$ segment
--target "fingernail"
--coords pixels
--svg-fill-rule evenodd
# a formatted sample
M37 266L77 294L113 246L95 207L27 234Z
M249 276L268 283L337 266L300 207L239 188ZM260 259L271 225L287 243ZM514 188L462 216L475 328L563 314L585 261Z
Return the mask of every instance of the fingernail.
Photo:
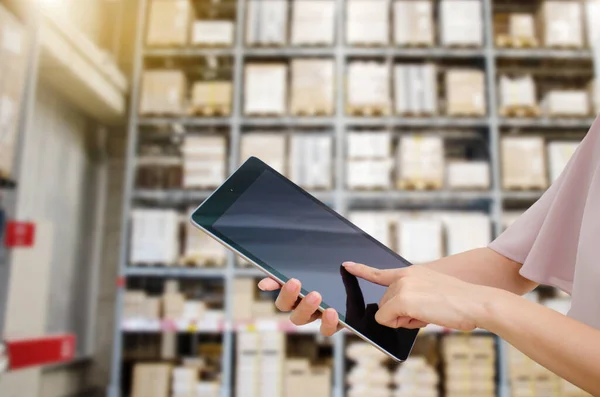
M342 264L345 268L354 266L357 263L351 262L345 262Z
M335 316L333 312L329 311L328 310L325 314L325 316L326 316L328 320L332 320L333 321Z
M263 287L261 282L258 283L258 287L261 291L265 291L264 287Z
M313 293L310 293L306 298L308 302L313 304L317 302L318 301L318 297L317 294Z

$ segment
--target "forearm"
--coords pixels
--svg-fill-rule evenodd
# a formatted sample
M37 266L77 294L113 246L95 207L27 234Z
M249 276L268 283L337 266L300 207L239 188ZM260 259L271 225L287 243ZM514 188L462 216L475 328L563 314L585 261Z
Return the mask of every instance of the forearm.
M519 272L522 265L503 256L488 248L480 248L451 256L423 265L431 269L462 280L470 283L498 288L522 295L534 289L537 285L533 282L521 276Z
M600 367L597 363L600 353L600 331L545 307L504 291L490 289L477 321L478 326L495 333L534 360L558 375L595 396L600 396Z

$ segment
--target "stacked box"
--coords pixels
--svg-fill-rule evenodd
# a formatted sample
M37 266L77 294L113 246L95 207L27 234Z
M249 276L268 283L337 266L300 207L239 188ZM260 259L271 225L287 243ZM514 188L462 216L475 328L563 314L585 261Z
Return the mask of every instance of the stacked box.
M393 249L394 243L392 240L392 228L395 220L392 214L380 211L352 211L350 214L348 219L355 225L380 242L388 247Z
M580 2L548 0L550 1L544 1L539 9L539 17L541 20L538 27L542 30L541 35L543 39L543 44L548 47L557 47L580 48L584 46L583 32L582 5Z
M224 266L226 262L226 250L222 245L205 232L198 228L190 222L186 220L185 225L185 237L183 258L185 262L200 266L209 265ZM193 207L188 209L188 214L190 214L196 209Z
M290 147L289 171L291 179L297 184L308 189L332 189L333 149L333 140L331 135L320 133L309 133L307 134L295 134L291 136Z
M205 46L232 46L234 42L234 25L233 21L225 20L197 20L193 22L191 43L194 45Z
M306 396L305 389L310 381L310 364L308 360L299 358L295 359L286 359L284 366L284 382L283 397L302 397Z
M447 163L447 170L446 177L447 185L450 189L465 190L473 189L478 190L485 189L489 189L490 185L490 171L489 163L486 161L477 161L455 160Z
M291 45L331 45L334 43L335 31L335 4L334 0L295 0L292 4L293 9L292 14Z
M395 397L439 397L438 385L440 380L437 370L427 362L425 358L421 356L413 356L408 358L405 362L398 366L393 378L396 389L393 395Z
M550 183L555 182L563 171L572 156L575 152L579 144L577 141L555 141L549 143L547 147L549 168Z
M288 2L285 0L249 0L247 4L246 39L247 44L254 45L283 45L287 42L288 8Z
M444 140L439 136L415 134L401 136L397 152L397 162L398 166L397 175L397 183L399 188L428 188L441 189L443 186L445 170L444 149Z
M133 376L132 397L168 397L169 391L169 382L171 371L171 367L169 364L157 363L146 363L142 364L135 364L133 371Z
M226 151L226 137L218 135L211 136L186 136L182 149L184 160L184 171L183 184L185 188L213 188L219 186L225 178L227 149Z
M389 113L391 106L390 81L389 68L385 63L356 61L349 64L347 72L347 83L348 87L347 100L347 104L351 111L355 108L373 108L385 114Z
M586 21L587 43L589 47L593 48L599 44L600 44L600 27L597 23L600 17L600 2L592 1L584 1L585 7L584 14Z
M331 115L334 111L334 64L332 60L320 59L295 59L291 61L291 87L290 110L293 115Z
M388 0L347 0L346 31L346 39L348 44L369 45L384 45L389 43L389 4Z
M252 133L242 135L240 154L240 159L241 163L245 162L249 157L254 156L258 158L282 174L287 175L286 165L285 160L286 156L287 136L282 133Z
M529 137L517 136L515 137L503 137L502 142L502 184L504 189L546 189L548 184L547 179L546 165L544 151L544 141L542 137Z
M148 22L148 27L146 39L146 43L150 46L182 46L188 44L188 38L190 23L193 17L193 8L189 0L152 0L150 7L150 12Z
M492 337L483 336L452 335L444 337L442 347L446 378L445 383L446 396L463 396L468 395L482 397L495 397L495 370L496 360L494 340Z
M196 390L196 397L219 397L221 394L221 388L219 383L214 381L203 381L197 383Z
M141 318L144 310L144 305L147 298L145 292L141 291L127 290L124 295L123 302L123 312L122 317L124 320L135 319Z
M252 309L254 300L255 282L252 278L235 278L233 285L233 312L232 317L234 321L246 321L251 319L252 313Z
M483 34L482 5L481 0L441 0L440 5L440 38L442 46L475 46L479 47L483 45Z
M588 93L586 90L550 90L545 95L541 103L541 107L545 114L552 116L587 116L590 112L590 107Z
M159 263L165 265L171 265L176 262L180 252L179 241L179 214L174 210L152 209L134 209L132 212L132 228L131 239L130 260L132 265L147 264L154 264Z
M434 46L434 41L433 3L431 0L418 0L414 1L402 0L396 0L394 3L394 44L402 46Z
M12 177L15 152L17 145L17 138L19 118L25 82L27 39L23 25L8 11L1 4L0 7L0 54L0 178Z
M269 332L259 332L259 373L258 388L260 397L281 397L283 394L283 383L285 356L286 336L283 332L271 331Z
M147 70L143 72L142 81L142 89L139 110L140 114L165 115L179 115L185 113L185 107L187 84L185 74L180 70L163 69L165 70Z
M310 370L308 387L307 394L308 395L316 397L329 397L332 395L332 391L331 368L324 366L313 366Z
M184 321L185 324L190 324L198 322L203 319L207 309L205 301L195 300L186 300L184 302L180 319Z
M184 367L175 367L172 372L171 393L171 397L190 397L196 395L196 389L199 378L198 370L194 368Z
M486 247L492 241L492 229L490 217L486 213L468 212L450 212L440 214L444 226L446 239L445 244L447 255L452 255L478 248Z
M236 342L236 390L242 392L244 397L259 397L260 365L260 334L255 332L238 332Z
M146 189L175 189L182 187L182 176L183 172L182 161L179 156L145 156L137 157L136 162L137 168L135 184L137 188Z
M394 69L394 81L395 111L397 114L420 115L434 115L438 113L437 96L437 72L435 64L431 63L425 64L404 64L396 65Z
M400 215L397 224L396 230L397 246L398 253L410 262L414 264L421 264L440 259L443 255L442 228L442 222L434 217L405 215Z
M286 81L287 75L287 66L284 64L257 64L248 64L245 69L244 109L247 115L283 115L286 111L287 87Z
M506 109L512 107L534 107L536 104L536 89L534 80L531 75L526 75L514 77L510 77L506 75L501 75L499 84L500 92L500 109Z
M252 308L250 313L253 319L269 318L276 315L275 308L273 301L269 300L260 300L252 302Z
M485 77L484 72L474 69L468 69L451 69L446 72L445 88L446 94L446 114L451 115L462 116L466 115L471 116L483 116L486 112L485 83Z
M389 189L391 186L391 173L393 165L392 150L392 137L390 132L384 131L366 131L356 132L348 132L348 150L346 166L347 186L352 189Z
M231 82L223 81L212 81L210 82L197 82L193 84L192 89L191 103L192 111L201 111L208 108L216 110L223 115L227 115L231 113L232 91L233 90Z
M534 18L533 14L525 13L510 13L509 15L508 32L511 37L516 38L524 38L529 39L534 42L536 36Z
M350 370L347 376L347 382L349 386L347 397L364 397L377 396L386 397L391 396L391 390L389 386L392 382L392 377L387 367L383 364L386 359L385 355L373 347L369 344L362 342L354 342L347 347L346 355L355 363L354 367Z
M186 301L184 295L178 291L165 291L162 296L162 300L163 318L170 320L177 320L182 318L184 311Z

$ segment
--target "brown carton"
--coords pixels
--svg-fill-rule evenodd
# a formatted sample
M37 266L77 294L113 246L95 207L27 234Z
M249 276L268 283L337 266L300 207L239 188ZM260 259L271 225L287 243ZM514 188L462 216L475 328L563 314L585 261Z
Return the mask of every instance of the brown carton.
M550 0L543 2L539 9L539 22L538 24L543 44L549 47L557 47L580 48L584 46L583 30L582 3L571 1L558 1Z
M136 364L134 367L133 380L132 397L167 397L169 392L169 383L171 368L168 364L157 363L155 364Z
M211 115L215 113L222 115L229 115L231 111L232 91L232 86L231 82L217 81L212 82L198 82L194 83L192 88L191 103L192 111L196 113L207 115Z
M188 44L189 29L193 14L193 10L189 0L152 0L150 7L150 11L146 41L149 46L163 46L178 45L182 46Z
M474 69L449 69L446 74L446 113L455 116L483 116L486 112L485 83L485 77L484 72Z
M542 137L504 137L502 140L502 181L504 189L546 189L548 184L547 178L544 141Z
M161 114L178 115L184 113L187 85L186 78L183 72L179 70L164 69L144 71L142 79L142 88L139 112L142 114Z
M333 77L334 71L334 63L330 60L300 59L296 59L291 62L291 89L290 110L292 114L305 115L331 115L334 110L334 81Z

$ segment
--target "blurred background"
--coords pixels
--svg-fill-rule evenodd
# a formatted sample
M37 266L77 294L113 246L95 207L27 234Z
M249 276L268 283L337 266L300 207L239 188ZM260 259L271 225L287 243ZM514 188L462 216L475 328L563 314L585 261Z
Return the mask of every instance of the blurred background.
M68 396L195 397L510 397L575 397L585 395L487 332L457 333L431 325L421 332L409 361L399 365L391 362L347 332L326 339L318 335L318 324L297 328L273 308L274 294L259 293L255 285L260 273L189 225L185 217L251 154L259 157L415 264L488 244L537 199L561 171L591 124L598 105L595 78L600 72L600 57L594 46L599 39L600 1L587 0L0 0L0 269L0 336L10 357L0 347L0 395L8 397ZM564 313L570 307L569 297L552 288L541 287L526 297Z

